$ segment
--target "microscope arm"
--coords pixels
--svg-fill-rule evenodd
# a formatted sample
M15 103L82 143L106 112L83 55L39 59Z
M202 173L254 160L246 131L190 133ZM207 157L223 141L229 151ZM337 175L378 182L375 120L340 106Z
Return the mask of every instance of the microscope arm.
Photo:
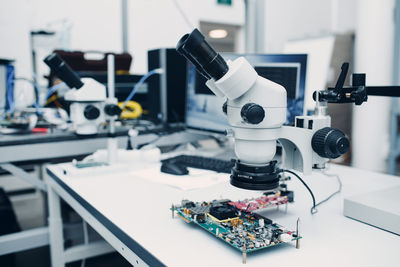
M381 96L396 97L400 97L400 86L368 86L366 87L367 93L367 95L376 96Z
M286 169L291 169L296 170L301 172L305 175L309 175L312 171L313 161L313 155L315 154L310 144L313 136L313 132L308 129L286 126L281 127L279 142L282 146L283 150L282 159L282 167ZM321 158L324 162L325 160Z
M341 131L330 127L330 116L318 115L310 116L300 116L296 117L296 123L295 127L287 126L281 126L278 140L282 146L283 150L282 160L282 169L291 169L299 171L306 175L311 174L312 169L315 168L320 169L325 167L325 163L330 159L334 159L347 152L350 145L349 141Z
M342 64L342 69L337 82L334 88L329 88L326 90L318 91L314 92L313 96L313 100L322 102L325 101L329 103L355 103L356 105L360 105L368 100L368 95L377 96L400 97L400 86L366 86L366 74L358 74L356 73L352 74L352 86L343 86L346 78L349 66L349 63L346 62ZM318 94L318 100L317 97L317 92Z

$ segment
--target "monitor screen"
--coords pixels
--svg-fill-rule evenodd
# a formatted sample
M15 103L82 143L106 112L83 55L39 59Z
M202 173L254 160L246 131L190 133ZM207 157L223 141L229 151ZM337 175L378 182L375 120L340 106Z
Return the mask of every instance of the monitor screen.
M287 90L287 116L286 125L290 125L294 124L294 118L299 115L303 115L304 105L304 97L305 79L307 55L299 54L260 55L254 54L245 55L233 54L222 54L225 60L233 60L240 56L244 56L255 69L258 74L263 77L282 85ZM188 63L187 82L186 113L186 127L191 128L216 132L224 132L229 126L226 116L222 110L224 99L215 96L205 84L206 80L202 75L198 74L194 66Z

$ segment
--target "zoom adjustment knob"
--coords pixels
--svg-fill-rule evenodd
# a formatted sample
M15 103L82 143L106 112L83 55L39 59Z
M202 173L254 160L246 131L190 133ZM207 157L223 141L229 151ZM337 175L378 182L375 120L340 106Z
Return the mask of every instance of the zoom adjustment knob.
M350 145L349 141L342 131L329 127L325 127L315 132L312 138L312 147L315 152L320 156L324 158L329 158L333 159L338 157L341 155L346 153L349 149Z
M85 108L83 113L85 118L89 120L93 120L97 119L100 115L100 110L96 107L93 105L87 105Z
M265 112L262 106L259 105L254 103L248 103L243 106L241 110L241 116L243 120L247 123L254 124L258 124L263 121L263 120L265 117Z
M104 109L105 113L109 116L118 116L120 115L122 111L119 107L118 105L112 104L107 104Z

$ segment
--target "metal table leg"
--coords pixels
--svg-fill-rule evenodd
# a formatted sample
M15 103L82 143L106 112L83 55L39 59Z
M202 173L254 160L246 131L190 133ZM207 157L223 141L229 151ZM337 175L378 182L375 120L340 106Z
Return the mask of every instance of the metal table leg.
M48 186L48 198L49 216L48 220L49 226L50 252L51 258L51 263L53 267L65 267L64 250L64 246L63 229L61 213L61 207L60 198L51 186ZM48 179L47 177L44 179Z

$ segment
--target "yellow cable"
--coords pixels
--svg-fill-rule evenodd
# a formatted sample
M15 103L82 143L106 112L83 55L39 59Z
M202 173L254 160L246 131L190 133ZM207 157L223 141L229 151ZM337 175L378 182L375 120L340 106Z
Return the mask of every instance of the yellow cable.
M57 99L57 95L53 95L49 98L48 98L45 104L46 105L50 104L50 103L55 101Z
M134 119L138 118L142 115L143 111L142 106L137 102L133 101L129 101L125 107L124 108L120 116L120 118L125 119ZM118 105L121 108L124 102L119 102Z

